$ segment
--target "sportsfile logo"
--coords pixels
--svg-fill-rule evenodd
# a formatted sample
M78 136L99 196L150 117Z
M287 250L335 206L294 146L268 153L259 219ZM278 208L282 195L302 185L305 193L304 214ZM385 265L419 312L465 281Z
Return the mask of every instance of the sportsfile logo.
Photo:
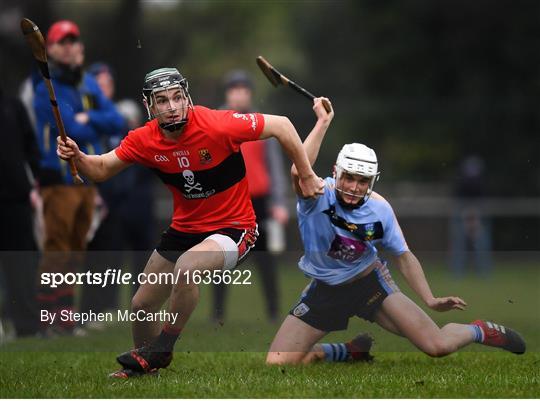
M97 272L88 270L85 272L70 272L66 273L52 272L45 272L40 274L40 285L52 288L56 288L66 285L85 285L98 286L102 288L112 285L143 285L147 284L168 285L175 285L179 283L212 284L225 284L242 285L251 284L251 271L247 269L243 270L178 270L174 272L142 272L135 275L130 272L125 272L121 269L108 269L104 272Z

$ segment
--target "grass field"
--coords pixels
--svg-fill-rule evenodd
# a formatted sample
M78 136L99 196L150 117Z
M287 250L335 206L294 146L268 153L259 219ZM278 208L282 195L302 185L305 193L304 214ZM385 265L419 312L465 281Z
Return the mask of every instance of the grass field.
M8 343L0 348L0 394L2 398L42 397L47 398L71 397L86 398L187 398L194 397L217 398L272 398L277 397L342 398L418 398L440 397L451 398L540 398L540 269L536 266L525 264L518 266L499 266L490 281L472 277L460 282L453 281L447 273L433 265L426 269L435 294L462 296L470 305L466 312L430 313L440 325L450 321L467 322L479 317L499 321L520 331L527 340L528 352L522 356L475 345L443 359L430 358L417 351L405 340L386 333L374 325L357 319L352 320L348 330L328 335L327 341L346 341L360 331L367 331L375 335L374 362L369 364L326 363L297 367L268 367L264 365L265 352L278 326L266 322L256 274L252 278L253 285L234 288L230 293L228 318L223 326L209 323L210 290L203 286L200 305L178 344L173 364L158 376L122 381L108 379L107 374L116 369L115 355L131 346L129 325L117 325L83 338L27 339ZM297 298L307 280L291 266L280 269L283 300L283 314ZM394 273L405 293L412 294Z

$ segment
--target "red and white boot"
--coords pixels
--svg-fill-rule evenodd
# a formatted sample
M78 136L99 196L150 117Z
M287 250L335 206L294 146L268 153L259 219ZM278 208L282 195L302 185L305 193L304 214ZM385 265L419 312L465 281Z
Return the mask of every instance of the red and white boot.
M470 324L480 327L483 337L481 343L485 345L501 348L516 354L523 354L526 349L526 345L522 336L517 332L509 328L502 325L487 321L480 320L476 320Z

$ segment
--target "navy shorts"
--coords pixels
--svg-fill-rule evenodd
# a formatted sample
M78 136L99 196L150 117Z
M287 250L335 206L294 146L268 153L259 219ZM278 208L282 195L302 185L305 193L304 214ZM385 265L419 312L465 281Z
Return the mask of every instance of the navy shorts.
M347 329L350 317L357 316L369 321L373 322L375 313L379 308L386 297L392 293L400 291L391 276L385 262L378 261L375 269L366 276L346 284L332 286L315 279L311 283L304 291L299 302L293 307L289 313L315 328L327 332Z
M161 238L156 250L159 254L170 262L175 263L182 254L196 245L200 243L213 234L221 234L231 238L238 247L238 260L237 265L244 260L248 253L254 246L258 236L257 227L249 229L224 228L213 231L201 233L190 233L180 232L170 227L162 233Z

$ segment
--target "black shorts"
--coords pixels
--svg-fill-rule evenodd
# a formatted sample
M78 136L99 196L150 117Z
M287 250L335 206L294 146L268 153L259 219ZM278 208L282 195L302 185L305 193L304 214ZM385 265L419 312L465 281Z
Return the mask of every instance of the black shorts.
M201 233L187 233L178 231L170 227L162 233L161 238L156 250L159 254L170 262L175 263L182 254L196 245L200 243L213 234L222 234L232 239L238 248L238 256L237 265L243 261L249 252L255 245L258 235L257 225L256 227L248 229L224 228L212 231Z
M375 269L366 276L347 284L330 286L321 281L314 279L304 291L299 302L293 307L289 313L315 328L327 332L347 329L350 316L357 316L369 321L374 322L374 315L386 297L392 293L400 291L390 275L385 262L378 261Z

